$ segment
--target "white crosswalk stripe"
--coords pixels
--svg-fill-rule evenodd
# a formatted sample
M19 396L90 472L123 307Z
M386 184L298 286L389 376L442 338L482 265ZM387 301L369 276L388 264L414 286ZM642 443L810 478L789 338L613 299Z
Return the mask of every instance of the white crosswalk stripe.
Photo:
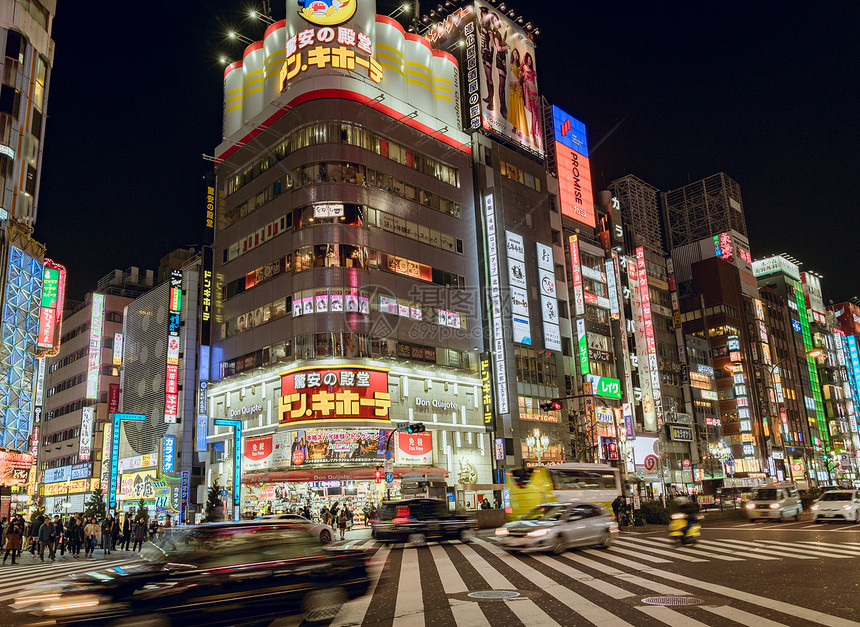
M688 547L678 546L673 549L677 552L683 552L683 554L689 554L710 559L714 559L724 561L743 561L743 558L722 555ZM657 538L636 538L627 536L626 540L635 542L643 546L653 546L661 540L669 540L671 543L671 539L665 538L655 539Z
M842 627L858 625L842 617L672 572L644 559L631 559L611 550L591 549L568 551L560 556L544 554L510 554L488 539L478 538L474 544L445 543L410 549L385 548L392 553L403 550L400 560L393 560L399 570L380 580L359 612L354 611L354 602L346 604L332 624L336 627L358 625L367 620L369 624L435 625L448 623L463 627L485 627L502 623L506 627L594 624L603 627L638 625L650 621L672 626L713 627L729 624L770 627L795 624L799 620ZM706 594L708 603L682 608L646 604L636 600L654 594L661 596L694 597ZM480 590L517 591L521 597L501 602L468 600L468 593ZM661 538L643 537L632 540L625 535L626 546L636 546L641 558L649 548L666 546ZM431 614L430 599L438 599L441 594L449 603L437 612L450 612L443 615ZM816 547L803 544L799 550L814 552ZM723 550L745 553L733 545ZM850 547L847 552L860 552L860 547ZM750 541L749 546L770 550ZM392 616L391 600L397 598Z
M61 579L70 575L131 564L139 561L139 558L131 558L126 557L113 559L100 559L88 561L64 561L46 564L40 563L33 564L19 563L13 566L9 564L0 567L0 602L10 601L29 585Z

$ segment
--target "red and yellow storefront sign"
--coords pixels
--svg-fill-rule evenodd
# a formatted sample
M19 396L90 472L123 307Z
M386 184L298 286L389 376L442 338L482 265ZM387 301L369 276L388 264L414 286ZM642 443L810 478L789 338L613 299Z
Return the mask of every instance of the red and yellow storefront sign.
M280 423L315 422L355 422L390 423L389 413L391 398L388 389L388 369L373 367L316 367L312 366L295 369L281 373L281 396L279 400Z

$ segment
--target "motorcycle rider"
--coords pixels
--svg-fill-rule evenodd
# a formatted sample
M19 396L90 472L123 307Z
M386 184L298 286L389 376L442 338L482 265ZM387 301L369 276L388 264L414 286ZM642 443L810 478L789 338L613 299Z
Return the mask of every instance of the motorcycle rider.
M690 529L696 521L698 512L697 508L690 498L684 495L680 495L675 498L676 511L685 515L686 525L682 533L681 538L685 538Z

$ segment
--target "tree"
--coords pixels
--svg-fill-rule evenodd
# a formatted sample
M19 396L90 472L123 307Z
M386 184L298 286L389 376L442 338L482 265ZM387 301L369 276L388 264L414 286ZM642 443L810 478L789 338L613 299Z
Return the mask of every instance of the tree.
M45 514L45 508L42 506L36 506L31 511L29 523L34 523L39 521L40 517Z
M216 479L208 491L204 522L216 522L223 517L223 506L221 496L222 488Z
M106 505L101 487L100 486L92 492L85 504L84 514L84 518L93 517L98 521L103 521L106 517Z
M149 511L146 507L143 498L141 498L138 503L138 507L136 515L134 521L139 521L142 517L148 525L149 521Z

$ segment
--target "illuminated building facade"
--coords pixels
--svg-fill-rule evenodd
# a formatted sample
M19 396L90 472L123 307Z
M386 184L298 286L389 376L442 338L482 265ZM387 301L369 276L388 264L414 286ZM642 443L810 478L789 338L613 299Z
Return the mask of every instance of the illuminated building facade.
M274 511L291 503L317 507L331 499L352 497L355 508L393 494L449 494L464 507L476 507L478 495L492 497L492 419L485 409L480 356L485 350L470 137L461 128L458 100L459 64L450 54L433 49L425 38L406 32L395 20L375 14L375 2L361 2L353 14L338 13L325 23L292 9L225 71L224 142L214 151L218 162L212 187L213 277L211 308L211 348L205 394L199 396L195 447L207 460L207 486L216 481L229 492L224 504L228 513ZM391 432L397 423L425 423L428 432L409 438ZM386 466L384 455L389 438L395 458ZM390 475L376 483L377 466Z

